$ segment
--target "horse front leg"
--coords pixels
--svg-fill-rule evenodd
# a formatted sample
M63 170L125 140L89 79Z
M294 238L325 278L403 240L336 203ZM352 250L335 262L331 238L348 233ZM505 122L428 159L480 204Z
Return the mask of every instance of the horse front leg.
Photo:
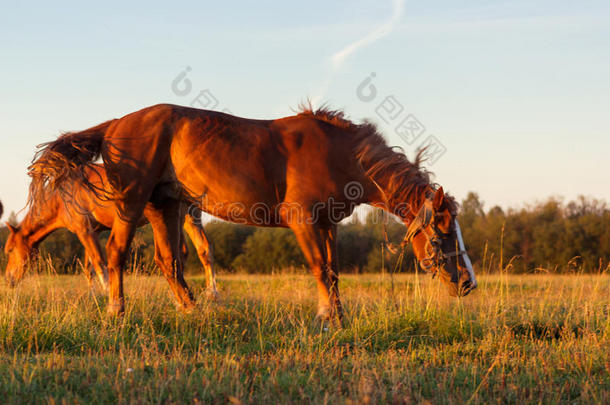
M341 320L343 316L342 308L339 296L339 280L338 259L337 236L337 225L333 224L320 229L320 234L323 241L327 256L327 270L329 283L329 294L331 302L334 302L334 307L339 319Z
M332 260L327 249L327 245L330 246L337 241L329 241L328 233L323 230L318 224L307 224L305 220L301 223L290 226L293 231L317 282L318 298L318 307L317 318L324 320L331 320L336 318L341 322L343 316L338 289L338 275L332 267Z
M83 273L87 281L88 286L91 292L93 292L94 283L93 274L94 272L90 257L86 252L85 254L84 261L82 264Z
M100 283L104 291L108 291L109 275L104 256L100 246L98 236L96 232L90 229L85 229L77 232L77 236L85 248L86 260L84 269L85 275L92 288L92 276L97 275Z
M106 246L108 258L108 270L109 300L107 310L108 315L119 315L123 314L125 309L124 304L123 271L128 254L128 250L137 225L133 222L125 222L117 216L114 222L111 233Z
M130 245L134 236L137 225L141 217L146 201L141 198L137 195L126 195L124 199L115 201L115 205L116 213L110 235L106 247L106 251L108 258L108 263L107 267L108 271L109 299L107 311L109 315L119 315L124 313L123 271L128 255Z

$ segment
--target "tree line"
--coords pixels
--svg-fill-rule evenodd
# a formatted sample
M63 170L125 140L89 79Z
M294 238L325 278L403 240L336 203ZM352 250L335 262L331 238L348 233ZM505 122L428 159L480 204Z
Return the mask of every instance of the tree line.
M610 210L605 201L582 197L567 203L558 198L551 198L543 202L516 209L504 210L496 205L487 210L477 194L472 192L461 202L459 219L469 254L478 271L492 272L509 267L511 272L522 273L541 271L559 273L574 271L597 272L607 269L610 256ZM213 246L215 263L219 270L255 273L267 273L306 268L306 263L294 236L288 228L257 228L214 220L205 225L205 231ZM342 272L372 272L389 271L402 272L415 270L415 256L408 245L400 255L391 254L384 246L384 232L390 241L399 242L406 231L402 224L378 210L370 210L364 219L355 217L340 224L338 232L339 263ZM39 247L40 257L51 263L57 273L74 273L82 270L78 267L84 251L77 238L68 231L60 230L48 237ZM154 270L154 243L151 229L148 225L139 229L132 245L130 269L145 272ZM185 271L192 273L201 272L201 267L192 244L188 240L189 250ZM7 228L0 228L0 242L3 247L8 235ZM0 261L4 267L6 259L4 252L0 255ZM103 233L101 239L104 244L108 233Z

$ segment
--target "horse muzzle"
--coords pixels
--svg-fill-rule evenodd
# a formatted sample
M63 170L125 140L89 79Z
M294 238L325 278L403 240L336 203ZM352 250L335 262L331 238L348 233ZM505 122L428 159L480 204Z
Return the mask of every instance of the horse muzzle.
M475 279L475 281L469 280L464 280L459 283L457 296L462 297L466 296L475 289L477 288L477 284Z

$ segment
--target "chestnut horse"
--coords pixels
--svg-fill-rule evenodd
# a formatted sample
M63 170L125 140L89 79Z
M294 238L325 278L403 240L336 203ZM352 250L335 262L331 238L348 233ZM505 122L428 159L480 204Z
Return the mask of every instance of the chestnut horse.
M28 261L39 244L54 231L61 228L66 228L77 236L84 247L86 260L85 274L91 283L87 266L91 264L103 288L107 288L108 275L105 258L100 248L98 237L99 232L111 228L116 214L112 202L100 199L80 182L76 182L70 186L71 198L64 201L61 194L49 189L50 195L36 202L30 209L18 227L7 223L10 234L4 249L8 259L5 275L10 285L14 285L22 278ZM208 296L215 298L217 294L211 247L200 224L200 218L195 218L191 215L185 215L184 229L195 246L198 256L205 270ZM102 165L96 165L84 169L90 183L100 190L109 184ZM138 222L138 226L147 224L151 218L161 214L153 201L145 205L142 218ZM155 235L155 260L160 267L166 264L161 260L161 253L158 248L157 239L163 236ZM187 250L185 241L182 236L182 261L186 258ZM201 212L197 209L192 214L200 216Z
M187 199L208 213L230 221L259 226L278 226L292 229L317 281L319 318L342 317L338 286L337 223L352 213L356 205L364 203L381 208L399 217L408 228L403 244L410 242L421 266L428 271L438 273L452 295L464 296L477 286L456 219L457 207L456 202L431 181L426 171L420 168L420 155L411 163L404 154L388 146L372 123L354 124L337 111L304 109L296 115L276 120L246 119L218 112L164 104L146 108L81 132L65 134L41 147L29 172L33 179L29 197L32 202L44 197L44 188L62 189L63 183L82 178L81 170L101 156L113 190L112 195L119 215L115 216L107 246L109 279L109 313L121 313L124 309L122 272L135 228L148 202L154 197L162 214L149 219L156 234L163 235L164 270L177 301L185 309L194 307L193 297L183 277L179 257L181 216L180 201Z

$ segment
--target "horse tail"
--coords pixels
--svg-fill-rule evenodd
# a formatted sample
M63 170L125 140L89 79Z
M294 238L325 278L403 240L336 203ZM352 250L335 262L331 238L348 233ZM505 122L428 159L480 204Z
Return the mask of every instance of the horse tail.
M28 174L32 179L29 192L28 203L31 209L42 204L34 204L38 202L44 202L53 192L59 192L64 201L70 200L73 194L73 188L75 184L83 185L93 192L99 199L108 199L103 188L90 182L86 173L89 167L94 171L98 170L94 162L101 157L102 144L107 130L115 120L110 120L94 127L78 132L64 133L54 141L41 144L37 146L37 151L31 164L28 169Z

